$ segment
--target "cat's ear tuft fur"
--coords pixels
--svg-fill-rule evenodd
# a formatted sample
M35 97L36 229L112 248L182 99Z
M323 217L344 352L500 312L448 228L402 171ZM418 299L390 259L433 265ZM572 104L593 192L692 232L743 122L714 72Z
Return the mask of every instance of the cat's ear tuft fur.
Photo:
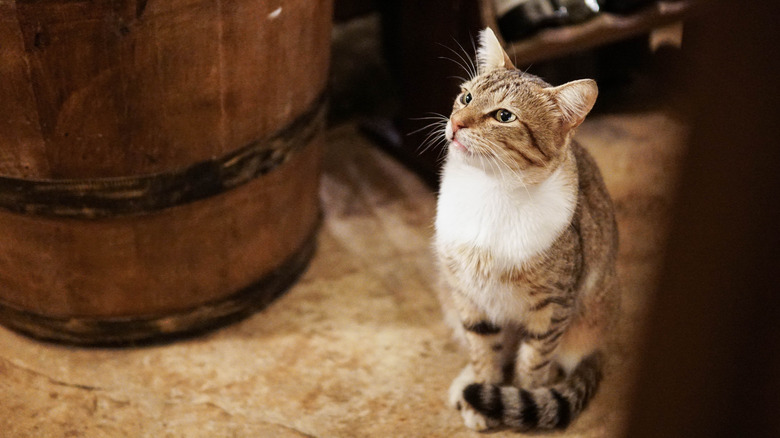
M477 52L477 59L480 74L499 68L513 69L515 68L505 51L503 49L499 41L491 28L487 27L479 33L479 46Z
M594 105L598 94L598 88L595 81L590 79L584 79L573 81L557 87L548 88L556 102L561 113L564 125L568 129L575 128L581 124Z

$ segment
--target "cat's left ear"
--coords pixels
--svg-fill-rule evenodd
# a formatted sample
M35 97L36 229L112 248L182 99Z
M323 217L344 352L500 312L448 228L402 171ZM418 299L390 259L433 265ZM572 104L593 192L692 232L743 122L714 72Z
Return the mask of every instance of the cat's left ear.
M594 105L598 94L598 88L595 81L590 79L584 79L567 83L557 87L551 87L547 89L555 101L561 113L564 126L568 129L573 129L581 124Z
M503 49L499 41L491 28L487 27L479 33L479 45L476 56L477 57L479 72L481 74L498 68L513 69L515 68L509 57Z

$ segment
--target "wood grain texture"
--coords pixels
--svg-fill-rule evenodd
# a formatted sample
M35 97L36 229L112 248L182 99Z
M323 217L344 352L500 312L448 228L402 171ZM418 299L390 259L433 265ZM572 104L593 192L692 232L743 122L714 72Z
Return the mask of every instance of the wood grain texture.
M13 311L57 319L107 320L163 318L170 313L209 316L192 310L224 302L269 275L306 248L319 220L318 190L322 141L322 98L328 72L332 0L309 1L105 0L0 0L0 37L4 44L0 57L0 178L78 187L160 175L191 176L180 185L185 191L203 184L204 173L186 174L187 169L240 160L247 145L261 145L251 159L268 155L274 168L251 166L226 167L249 175L228 174L203 196L180 197L147 210L64 218L33 211L4 208L0 213L0 305ZM285 149L284 131L307 114L312 115L308 135L296 139L297 147ZM132 191L116 194L115 204L134 197Z
M3 53L23 64L14 70L18 83L29 87L34 105L26 101L29 122L41 129L45 166L36 166L27 173L37 178L73 178L123 176L158 172L223 155L240 146L259 139L290 121L315 101L326 81L331 4L325 0L292 2L248 0L225 3L207 0L139 1L19 1L3 6L4 33L16 30L22 40ZM22 83L25 66L30 81Z
M24 44L20 27L16 18L16 6L14 2L0 1L0 40L2 44L0 52L0 140L0 175L5 175L25 177L35 175L49 175L45 154L45 147L40 127L30 74L30 67L27 59L24 55Z

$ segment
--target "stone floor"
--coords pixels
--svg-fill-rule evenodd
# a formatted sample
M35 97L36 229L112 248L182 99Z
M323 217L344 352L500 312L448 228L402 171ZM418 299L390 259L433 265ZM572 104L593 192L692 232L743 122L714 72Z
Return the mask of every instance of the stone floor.
M170 344L126 349L82 349L37 342L0 327L0 438L33 437L455 437L481 436L464 428L458 413L445 406L446 390L466 360L442 322L434 290L435 278L430 247L436 191L361 135L355 114L374 116L393 112L392 87L376 87L376 80L389 78L381 63L375 17L335 29L332 91L333 126L328 129L321 194L325 216L316 256L301 281L267 309L243 321L201 337ZM599 99L598 109L579 129L576 138L596 156L616 204L621 240L619 271L622 282L624 314L612 344L606 378L591 405L566 431L544 435L554 437L619 437L626 420L637 339L660 259L677 166L683 152L684 127L659 99L663 85L628 87ZM523 436L506 430L488 436Z
M446 389L465 361L442 322L434 290L435 281L430 245L435 204L435 191L360 135L355 121L329 128L321 192L325 215L317 254L301 281L269 308L241 322L195 339L166 345L124 349L84 349L39 343L0 327L0 437L463 437L480 435L463 428L459 414L444 405ZM661 253L676 165L682 155L683 126L660 106L594 114L580 128L576 137L594 154L617 205L621 242L619 271L623 287L624 316L618 329L604 383L587 411L566 431L547 435L553 437L618 437L625 423L637 336ZM489 436L519 436L504 430Z

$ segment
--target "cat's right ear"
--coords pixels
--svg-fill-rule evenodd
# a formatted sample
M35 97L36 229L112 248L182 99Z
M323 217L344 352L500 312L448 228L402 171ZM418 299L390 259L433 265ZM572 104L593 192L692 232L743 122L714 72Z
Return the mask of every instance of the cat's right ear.
M477 50L477 57L479 72L481 74L500 68L513 69L515 68L509 57L503 49L499 41L491 28L487 27L479 33L479 46Z
M594 105L598 94L598 88L595 81L590 79L584 79L567 83L561 86L548 88L547 91L550 92L557 105L562 117L563 126L567 129L573 129L581 124Z

